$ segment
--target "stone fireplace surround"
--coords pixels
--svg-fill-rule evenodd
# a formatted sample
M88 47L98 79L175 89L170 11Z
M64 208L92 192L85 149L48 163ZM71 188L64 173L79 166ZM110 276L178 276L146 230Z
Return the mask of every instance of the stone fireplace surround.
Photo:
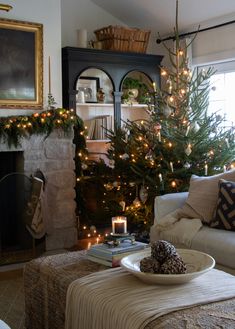
M55 130L45 139L45 135L33 135L28 138L21 139L21 145L17 147L9 146L1 141L0 146L0 152L13 151L23 151L23 173L28 176L33 175L37 170L41 170L46 179L46 192L48 215L48 225L49 229L46 235L46 250L51 250L71 247L75 245L77 240L77 227L75 211L76 207L75 196L75 164L74 160L75 152L75 146L73 143L73 132L71 131L69 135L65 135L63 131Z

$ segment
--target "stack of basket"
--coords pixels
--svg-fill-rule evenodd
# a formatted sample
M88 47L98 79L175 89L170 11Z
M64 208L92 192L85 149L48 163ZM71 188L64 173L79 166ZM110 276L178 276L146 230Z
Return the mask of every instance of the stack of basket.
M109 26L101 28L95 31L94 32L98 41L102 43L102 49L121 51L125 52L129 52L146 53L146 51L148 44L150 33L150 31L146 31L135 28L128 28L120 26Z

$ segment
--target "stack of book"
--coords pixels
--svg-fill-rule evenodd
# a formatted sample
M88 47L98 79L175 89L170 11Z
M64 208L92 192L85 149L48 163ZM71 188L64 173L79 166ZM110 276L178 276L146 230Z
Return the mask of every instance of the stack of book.
M95 118L88 120L84 121L84 122L87 127L88 133L88 138L90 139L97 140L104 139L106 138L107 130L112 130L112 116L110 115L103 115L101 116L96 116Z
M92 245L90 249L87 252L87 258L92 261L111 267L115 267L120 266L120 262L122 258L134 252L140 251L149 246L148 245L148 244L141 242L136 241L132 244L129 242L124 242L121 242L119 246L115 247L110 247L109 245L105 244L100 244Z

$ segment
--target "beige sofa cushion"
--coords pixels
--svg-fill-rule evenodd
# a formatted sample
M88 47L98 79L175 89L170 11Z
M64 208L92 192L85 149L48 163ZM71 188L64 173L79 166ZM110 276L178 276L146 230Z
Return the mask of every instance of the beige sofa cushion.
M191 208L204 223L209 223L213 218L214 213L217 203L219 188L218 183L220 179L224 179L229 180L235 182L235 169L233 169L224 173L212 176L204 177L200 177L193 174L190 180L189 194L185 206Z

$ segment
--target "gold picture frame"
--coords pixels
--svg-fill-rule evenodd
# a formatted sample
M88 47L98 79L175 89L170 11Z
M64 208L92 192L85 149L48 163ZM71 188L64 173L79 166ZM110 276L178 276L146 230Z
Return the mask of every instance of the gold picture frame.
M43 104L43 24L5 19L0 18L0 86L0 108L23 109L37 109L42 108Z

